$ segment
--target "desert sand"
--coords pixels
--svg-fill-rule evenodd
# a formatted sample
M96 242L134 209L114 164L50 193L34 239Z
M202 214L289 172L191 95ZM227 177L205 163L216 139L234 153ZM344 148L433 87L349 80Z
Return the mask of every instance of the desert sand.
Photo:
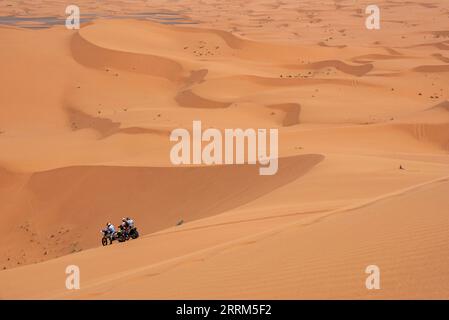
M0 244L0 299L200 299L221 298L308 299L315 298L344 299L449 299L449 3L445 1L376 1L381 10L381 30L365 29L367 1L160 1L77 1L84 19L80 30L68 30L62 23L68 1L24 1L0 0L0 209L4 239ZM206 128L277 128L279 132L279 170L275 176L260 176L255 165L173 166L170 161L170 132L176 128L191 128L192 120L201 120ZM123 216L133 216L142 235L139 239L102 247L100 230L108 220L117 224ZM81 271L81 290L66 290L66 266L77 265ZM366 290L367 265L378 265L381 272L381 290Z

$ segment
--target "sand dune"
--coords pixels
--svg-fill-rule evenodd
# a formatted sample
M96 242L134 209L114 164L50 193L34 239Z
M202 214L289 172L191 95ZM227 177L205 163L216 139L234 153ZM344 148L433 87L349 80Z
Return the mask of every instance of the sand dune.
M121 128L122 123L118 122L114 122L108 118L96 117L87 114L82 111L71 108L68 108L67 112L69 120L72 130L92 129L99 133L100 137L104 138L111 135L119 133L132 134L155 134L165 136L169 136L170 132L166 130L154 128L132 127Z
M77 62L87 66L105 70L109 67L132 72L138 72L164 78L173 81L180 80L183 70L182 66L174 61L162 57L145 54L140 54L132 52L124 52L121 50L113 50L101 47L89 42L79 34L75 34L72 39L71 48L73 57ZM96 56L96 60L91 58Z
M222 102L209 100L201 97L197 95L190 90L180 92L176 97L176 100L180 106L184 107L195 108L209 108L213 109L218 108L225 108L230 107L231 103Z
M430 73L435 72L449 72L449 65L422 65L424 66L419 66L413 69L413 71L420 72L426 72Z
M447 275L445 271L449 262L446 256L438 253L448 248L446 233L448 223L446 202L440 196L446 194L448 186L448 178L435 180L357 205L324 214L324 218L304 220L277 225L265 220L265 229L249 235L245 232L236 237L242 226L232 225L234 236L232 240L224 241L229 234L230 225L217 226L212 228L215 235L211 243L193 241L197 237L207 240L209 233L203 229L183 227L178 232L169 230L122 246L95 249L51 261L38 265L11 270L0 273L2 281L12 297L26 290L27 296L37 298L120 298L124 299L147 298L206 298L212 295L221 298L384 298L413 298L446 297ZM72 263L80 265L86 278L84 287L78 292L71 293L62 288L65 266ZM382 291L366 291L364 267L374 263L384 270ZM9 279L25 279L34 272L44 276L24 289L17 290L16 283ZM123 263L111 266L107 264L119 251L128 266ZM432 201L432 219L423 215L429 199L441 199L436 202ZM136 259L143 247L150 251ZM184 242L182 248L176 245L181 237ZM213 245L215 239L223 239L219 245ZM177 282L176 286L163 285L173 281ZM295 247L282 245L286 243L295 243ZM46 293L42 295L41 286L47 288ZM158 289L141 291L142 287ZM226 283L221 280L222 274L226 275ZM169 250L159 250L161 244ZM91 264L92 259L99 262L95 265ZM422 263L430 260L439 263ZM435 273L435 266L441 272Z
M344 73L356 76L362 76L366 74L373 69L373 65L369 64L359 65L350 65L341 61L337 60L326 60L324 61L320 61L312 63L308 65L294 66L292 65L287 67L294 69L312 69L314 70L326 68L334 68Z
M8 266L39 261L37 257L46 259L69 253L74 250L79 250L97 246L99 242L99 231L107 220L117 224L123 216L132 216L139 221L139 227L148 232L152 232L176 225L179 220L190 221L216 214L238 207L297 179L323 159L321 155L305 155L281 159L279 163L279 174L271 177L260 177L257 167L251 165L186 168L149 168L101 166L87 166L69 167L31 174L19 191L13 190L17 199L10 210L21 216L7 235L17 238L15 242L5 245L2 251L0 262ZM35 247L25 252L25 256L18 257L10 252L20 249L24 242L33 243ZM3 175L9 176L4 188L14 183L14 174L4 171ZM26 225L27 229L34 230L34 234L15 231ZM46 239L51 238L51 244L42 243L41 238ZM167 201L173 195L177 200Z
M282 124L284 126L290 126L295 125L300 123L300 119L299 121L301 106L298 104L292 103L289 103L285 104L270 105L267 107L274 109L283 111L285 114Z
M411 124L399 125L399 128L406 131L410 133L418 140L426 140L436 144L440 146L444 150L449 150L449 123L444 123L442 124Z
M449 111L449 101L444 101L428 109L429 110L436 110Z
M378 60L382 60L399 59L406 59L410 57L405 57L400 55L394 54L390 55L380 54L365 54L367 55L356 56L358 57L353 57L352 60L353 62L365 64L368 63Z
M126 4L113 0L98 4L90 0L78 0L83 13L89 12L79 31L64 28L64 0L13 3L0 1L0 217L9 225L0 248L0 298L128 299L165 298L434 298L447 299L449 284L447 251L449 146L449 77L446 2L381 2L381 30L367 30L364 24L366 2L268 1L133 1ZM174 167L170 161L170 132L177 128L191 129L193 120L201 120L203 128L262 128L279 130L279 170L275 176L259 176L257 165L189 166ZM108 220L116 223L124 216L133 216L142 235L140 239L100 248L100 230ZM65 268L72 263L81 267L81 291L65 290ZM364 269L373 263L381 268L381 290L366 290Z

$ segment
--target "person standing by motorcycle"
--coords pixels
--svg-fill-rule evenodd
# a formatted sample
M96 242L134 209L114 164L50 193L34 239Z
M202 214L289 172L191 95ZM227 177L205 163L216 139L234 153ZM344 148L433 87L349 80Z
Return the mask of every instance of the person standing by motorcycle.
M102 231L104 231L106 237L109 237L111 241L113 240L113 236L115 232L115 228L114 225L109 222L106 224L106 228Z
M127 216L126 221L128 226L130 230L133 228L134 228L134 220L128 217Z
M129 229L128 233L129 237L131 237L133 239L137 239L139 236L139 234L134 224L134 220L128 217L127 216L126 221Z
M125 235L126 237L129 233L130 229L131 229L129 224L128 222L128 218L124 218L123 216L122 221L120 228Z

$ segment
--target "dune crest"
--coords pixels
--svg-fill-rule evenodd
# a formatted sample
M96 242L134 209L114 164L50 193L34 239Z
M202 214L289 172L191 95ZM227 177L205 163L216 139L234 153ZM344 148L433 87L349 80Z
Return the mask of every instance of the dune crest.
M198 298L255 299L341 298L370 299L409 298L449 298L448 190L449 154L449 81L448 1L376 1L381 11L380 30L366 28L366 4L355 1L283 1L161 0L109 1L77 0L82 19L79 31L65 28L64 0L7 1L0 2L0 216L7 224L0 247L0 299L99 299ZM278 145L270 145L270 155L279 155L279 168L273 176L260 176L262 154L255 165L173 165L170 136L174 129L192 130L192 122L217 133L240 128L263 138L265 132L273 132ZM141 238L102 247L100 230L108 221L117 225L126 215L135 219ZM81 291L65 290L65 267L74 264L81 268ZM366 266L377 265L381 271L381 290L366 290ZM248 137L245 156L254 154ZM195 144L195 159L204 158Z
M291 65L287 66L288 68L295 69L308 69L317 70L325 68L334 68L344 73L359 77L367 74L373 69L373 65L368 63L361 65L351 65L339 60L325 60L323 61L319 61L310 63L306 65L301 65L297 66Z
M283 104L269 105L268 108L284 111L285 115L281 125L286 126L290 126L295 125L300 123L300 118L299 120L300 115L301 107L299 104L293 103L285 103Z
M87 41L79 32L72 37L71 48L73 58L79 63L89 67L105 70L109 68L113 68L130 72L142 73L158 77L161 77L171 81L180 81L183 77L183 69L181 65L172 60L163 57L146 54L141 54L104 48Z

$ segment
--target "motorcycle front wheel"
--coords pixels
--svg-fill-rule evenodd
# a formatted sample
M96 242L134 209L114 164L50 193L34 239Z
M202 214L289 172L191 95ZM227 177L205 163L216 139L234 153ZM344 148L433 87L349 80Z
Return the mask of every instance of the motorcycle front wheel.
M137 230L134 230L132 234L131 235L132 240L133 239L137 239L139 236L139 234Z

